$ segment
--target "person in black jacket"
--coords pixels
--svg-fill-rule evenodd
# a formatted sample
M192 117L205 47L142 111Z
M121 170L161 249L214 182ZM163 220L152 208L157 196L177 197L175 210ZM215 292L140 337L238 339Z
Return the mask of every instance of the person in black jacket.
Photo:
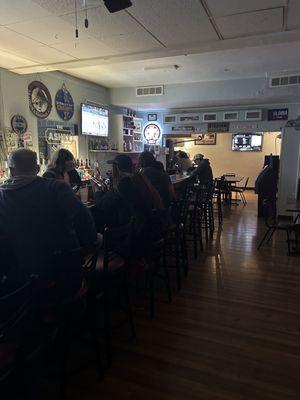
M143 173L159 194L165 207L169 207L172 201L175 200L175 195L172 183L170 177L161 167L157 162L153 154L149 151L145 151L139 155L139 167Z
M198 180L202 185L206 185L212 182L213 180L213 175L209 160L204 158L203 154L198 154L194 156L194 163L196 164L196 168L192 171L190 175L192 179Z
M55 254L66 253L81 246L91 246L97 241L97 235L93 220L87 209L74 194L69 185L62 180L48 179L36 176L39 170L36 153L27 149L20 149L13 152L10 156L8 162L11 177L0 186L0 235L10 244L11 255L15 259L11 270L5 271L8 278L18 283L24 282L32 274L37 274L42 282L48 283L56 280L59 267L69 270L63 283L66 289L75 290L81 284L82 276L80 261L69 258L70 265L58 265Z
M79 188L82 184L80 177L75 168L75 160L73 154L68 150L62 148L55 152L48 167L46 171L43 175L44 178L63 180L67 183L73 188Z

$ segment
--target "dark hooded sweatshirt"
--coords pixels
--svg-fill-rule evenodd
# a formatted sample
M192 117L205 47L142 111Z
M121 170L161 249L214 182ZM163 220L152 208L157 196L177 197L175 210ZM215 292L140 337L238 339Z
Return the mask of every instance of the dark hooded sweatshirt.
M53 255L58 252L67 252L78 247L91 244L96 241L96 232L92 218L89 212L74 194L69 186L62 181L52 180L33 176L35 177L16 177L8 180L0 186L0 238L2 238L0 245L4 254L2 260L6 258L5 262L1 262L0 275L6 274L8 278L19 283L23 283L31 273L38 274L43 281L50 282L56 279L57 271L60 267ZM67 287L75 287L81 280L81 273L80 262L75 262L69 258L69 272L65 282ZM63 266L66 269L66 261Z
M198 165L191 173L191 177L197 179L201 184L206 185L213 181L213 175L209 160L207 159L203 159Z

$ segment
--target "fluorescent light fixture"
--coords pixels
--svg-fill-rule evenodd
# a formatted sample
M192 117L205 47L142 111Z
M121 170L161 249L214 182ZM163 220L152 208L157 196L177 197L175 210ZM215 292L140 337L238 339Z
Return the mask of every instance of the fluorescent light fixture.
M150 71L161 70L166 71L175 70L173 69L177 70L182 67L176 64L174 65L161 65L145 67L144 68L145 71Z

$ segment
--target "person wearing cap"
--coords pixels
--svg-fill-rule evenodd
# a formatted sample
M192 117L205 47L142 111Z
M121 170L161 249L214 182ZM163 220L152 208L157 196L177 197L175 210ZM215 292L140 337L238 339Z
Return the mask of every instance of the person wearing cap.
M201 184L206 185L213 181L213 176L212 169L210 163L208 159L205 159L203 154L196 154L193 159L194 163L197 167L192 171L191 175L190 175L192 179L198 180Z

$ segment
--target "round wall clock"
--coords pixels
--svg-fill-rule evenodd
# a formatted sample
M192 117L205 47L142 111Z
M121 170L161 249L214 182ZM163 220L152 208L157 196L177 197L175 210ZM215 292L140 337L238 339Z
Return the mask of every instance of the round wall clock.
M161 130L159 126L159 125L153 123L145 126L144 131L144 137L147 142L147 144L151 144L152 145L156 144L159 139L161 136Z
M25 118L21 115L17 114L13 116L11 120L11 126L14 132L20 135L24 134L27 130L27 122Z
M67 89L65 85L63 84L62 88L56 93L55 102L56 109L58 114L62 119L66 121L71 119L74 113L74 104L73 99L70 93Z
M29 84L28 89L29 103L29 107L32 113L39 118L44 119L50 114L52 106L52 101L50 93L48 89L42 82L38 81L34 81Z

